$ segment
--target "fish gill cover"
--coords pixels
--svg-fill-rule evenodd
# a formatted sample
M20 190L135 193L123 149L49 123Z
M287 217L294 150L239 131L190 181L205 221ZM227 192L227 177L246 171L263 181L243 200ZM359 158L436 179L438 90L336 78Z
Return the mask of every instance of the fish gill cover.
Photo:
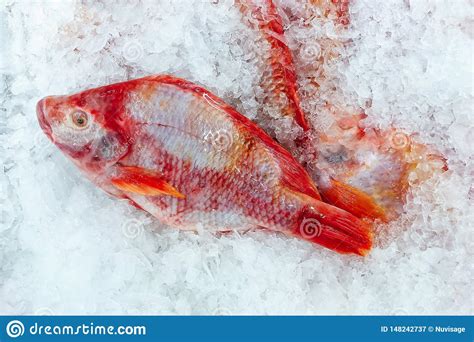
M165 228L146 214L108 197L92 185L50 144L38 126L34 112L36 101L46 95L63 94L157 73L172 74L203 85L271 133L303 163L309 164L305 150L295 144L303 130L288 117L279 115L274 101L269 101L262 76L268 68L269 41L255 25L255 19L231 1L206 1L108 2L6 2L1 9L2 56L1 143L0 309L2 314L315 314L431 314L470 313L473 245L473 148L474 132L472 112L472 4L468 1L352 1L348 14L323 1L275 0L284 25L286 42L293 54L301 104L311 125L323 133L319 139L328 149L327 158L320 159L314 167L334 171L334 163L362 150L373 156L372 150L345 132L341 150L334 150L333 140L340 137L341 119L352 118L350 123L388 142L391 149L403 150L406 145L429 146L429 155L443 156L448 170L434 173L431 163L417 163L406 178L407 186L395 220L377 225L375 247L366 258L338 255L302 241L264 232L215 236L201 227L198 234ZM347 180L365 185L363 177L352 179Z

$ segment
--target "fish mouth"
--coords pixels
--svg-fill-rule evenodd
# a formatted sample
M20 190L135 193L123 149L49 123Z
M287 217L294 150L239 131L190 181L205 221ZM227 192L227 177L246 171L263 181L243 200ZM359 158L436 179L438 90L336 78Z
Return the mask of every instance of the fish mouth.
M41 128L47 136L51 139L52 139L52 128L51 128L50 124L46 118L45 114L45 110L46 102L47 98L42 98L37 104L36 109L38 121Z

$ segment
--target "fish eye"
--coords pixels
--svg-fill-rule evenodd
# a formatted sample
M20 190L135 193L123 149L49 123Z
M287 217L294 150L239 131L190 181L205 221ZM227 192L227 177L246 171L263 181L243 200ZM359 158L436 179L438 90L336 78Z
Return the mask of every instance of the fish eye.
M77 110L71 114L71 120L75 127L82 129L86 128L88 126L89 122L89 116L86 112L79 110Z

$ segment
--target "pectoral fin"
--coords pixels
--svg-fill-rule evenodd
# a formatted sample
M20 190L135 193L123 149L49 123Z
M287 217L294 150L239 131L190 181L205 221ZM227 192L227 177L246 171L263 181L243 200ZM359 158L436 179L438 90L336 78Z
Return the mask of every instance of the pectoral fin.
M186 197L175 188L164 180L160 174L150 170L133 166L119 166L118 169L119 170L118 175L111 180L112 184L117 188L125 192L129 192L142 195L149 196L166 195L178 198L184 198Z

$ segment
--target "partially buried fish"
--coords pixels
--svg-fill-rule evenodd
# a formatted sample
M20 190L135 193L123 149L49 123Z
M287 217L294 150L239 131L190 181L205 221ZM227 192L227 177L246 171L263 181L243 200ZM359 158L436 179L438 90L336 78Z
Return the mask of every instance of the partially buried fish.
M94 183L113 196L130 200L134 205L145 210L163 222L179 228L188 229L201 225L214 231L240 230L256 227L277 231L311 241L341 253L352 253L364 255L370 250L372 243L371 229L366 223L348 212L323 202L315 185L308 174L289 153L252 122L202 87L178 78L163 75L148 77L89 90L70 96L53 96L42 99L37 106L39 123L46 134Z
M270 0L241 0L235 2L243 14L243 21L254 31L256 44L244 45L256 56L255 61L261 71L261 90L256 97L260 102L258 121L268 133L294 154L316 182L323 200L362 218L375 222L389 222L399 218L404 210L404 204L411 188L435 175L447 170L447 161L436 148L416 141L416 134L409 135L394 126L384 129L368 125L365 121L367 117L363 109L351 106L342 107L334 103L332 96L337 95L337 84L331 83L332 73L330 65L339 59L344 48L350 42L338 33L346 29L349 22L349 0L338 0L286 1L277 6ZM278 134L288 118L300 126L302 135L288 142L288 127L282 137ZM305 103L307 112L312 114L307 119L301 103ZM289 41L293 41L293 50L289 46Z

